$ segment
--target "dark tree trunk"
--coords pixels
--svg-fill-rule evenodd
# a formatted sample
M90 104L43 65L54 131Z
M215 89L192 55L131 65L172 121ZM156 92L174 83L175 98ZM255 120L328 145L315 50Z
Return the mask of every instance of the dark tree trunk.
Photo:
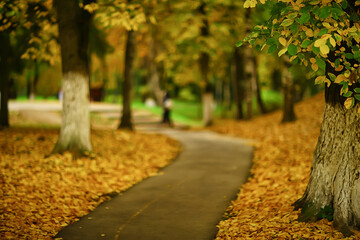
M252 99L253 95L253 85L256 81L256 68L255 63L253 59L253 54L252 50L249 46L245 46L244 49L245 77L245 91L246 113L246 119L251 119L253 116L253 103ZM246 32L248 35L251 31L251 9L246 9L245 20L246 18Z
M239 120L244 118L243 111L244 89L243 83L244 77L244 66L243 57L241 53L239 48L235 47L233 53L233 63L232 70L233 68L232 75L233 91L236 108L236 119Z
M282 72L283 95L283 117L282 121L283 123L287 122L291 122L296 120L296 117L294 109L295 97L295 91L293 78L292 73L289 71L290 63L288 59L284 60L284 64Z
M213 123L213 108L214 102L213 89L209 81L208 77L210 57L207 52L201 52L200 54L199 63L202 80L204 84L204 88L202 96L203 114L203 126L211 126ZM206 14L205 7L206 9L206 4L202 3L198 9L199 12L203 20L202 23L203 23L200 29L201 36L205 38L209 36L209 23Z
M133 31L128 31L127 34L127 38L125 54L125 69L124 73L123 94L123 106L122 115L120 123L119 128L133 130L132 120L131 107L131 100L132 78L132 69L134 57L135 45L135 32Z
M0 52L0 92L1 96L0 101L1 101L0 106L0 128L9 127L9 112L8 108L9 90L10 65L11 59L11 47L10 42L9 35L5 33L0 33L0 43L2 48Z
M258 106L261 114L263 114L267 113L267 111L261 96L261 87L260 85L259 76L256 69L257 69L257 60L255 56L253 58L255 69L255 74L256 74L254 86L255 90L255 93L257 101Z
M89 32L90 25L92 18L91 14L79 7L79 2L72 0L57 0L56 3L59 27L59 37L61 49L63 80L63 100L62 123L59 138L53 150L53 153L62 153L66 151L72 152L75 157L86 154L92 150L90 139L90 125L89 102L89 79L88 56ZM84 1L85 5L91 1Z

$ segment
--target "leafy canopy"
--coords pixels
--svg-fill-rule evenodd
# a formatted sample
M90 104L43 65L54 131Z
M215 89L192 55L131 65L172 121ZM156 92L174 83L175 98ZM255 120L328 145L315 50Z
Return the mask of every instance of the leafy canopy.
M355 83L359 83L360 73L359 65L360 55L360 37L359 10L360 1L332 0L280 0L275 2L271 2L264 0L246 0L244 4L244 8L255 7L259 2L262 4L267 4L271 10L271 16L265 24L255 26L251 34L243 39L242 41L238 41L237 46L240 46L247 42L258 50L263 50L265 47L270 54L277 52L278 56L289 55L291 63L295 64L299 63L311 67L316 74L315 84L326 83L328 87L332 84L338 84L343 86L340 94L347 98L345 102L345 107L350 108L355 105L356 100L360 101L360 88L354 87Z

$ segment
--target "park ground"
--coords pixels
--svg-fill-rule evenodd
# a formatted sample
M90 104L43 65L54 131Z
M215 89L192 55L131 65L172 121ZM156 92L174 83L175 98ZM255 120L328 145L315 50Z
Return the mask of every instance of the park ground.
M15 127L0 132L0 147L1 151L0 172L1 197L0 212L0 239L51 239L61 228L78 219L115 194L121 193L146 177L161 173L161 169L173 160L181 150L181 146L175 141L165 136L144 134L139 131L132 132L104 129L104 126L116 126L115 119L105 120L97 116L93 117L93 126L97 126L92 132L92 140L95 154L74 161L70 154L48 156L57 139L58 128L51 125L39 128L34 126L26 114L11 114L11 119ZM281 124L281 110L247 121L219 120L209 129L221 133L249 139L255 148L254 162L248 182L239 188L238 198L232 202L224 216L224 220L218 224L219 231L216 238L220 239L360 239L360 233L356 231L353 237L343 238L342 234L333 229L330 222L326 218L315 223L303 223L296 221L298 212L293 210L292 204L299 198L305 190L310 172L312 156L320 129L323 107L323 94L311 98L296 105L297 122ZM56 125L56 119L47 119Z

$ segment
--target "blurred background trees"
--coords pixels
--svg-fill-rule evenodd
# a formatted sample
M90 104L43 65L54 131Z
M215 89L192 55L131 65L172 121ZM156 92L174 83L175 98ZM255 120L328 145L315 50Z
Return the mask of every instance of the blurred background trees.
M180 116L203 125L210 125L214 116L239 119L252 117L284 106L284 121L296 119L291 115L293 103L320 90L319 86L314 87L308 79L313 77L304 69L294 69L288 73L288 65L277 57L277 52L272 56L255 51L247 46L235 47L236 42L259 22L269 17L266 7L250 11L243 8L243 1L223 0L181 1L150 0L140 1L99 0L85 5L79 0L79 5L94 16L89 33L89 76L90 100L123 104L129 122L131 122L131 106L161 106L162 91L168 91L174 100L174 117ZM0 61L1 73L1 124L6 127L6 106L7 98L28 99L61 99L61 66L57 25L54 14L54 3L50 0L17 1L3 1L0 5L0 38L3 48ZM129 48L129 35L133 46Z

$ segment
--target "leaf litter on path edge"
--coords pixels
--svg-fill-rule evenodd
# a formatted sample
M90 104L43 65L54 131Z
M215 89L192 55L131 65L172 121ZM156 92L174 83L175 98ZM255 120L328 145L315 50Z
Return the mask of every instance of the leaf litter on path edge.
M0 131L0 239L50 239L65 226L77 220L91 211L102 202L110 198L109 195L121 192L129 188L143 179L157 174L159 169L165 166L176 157L180 149L179 143L165 136L157 134L143 134L124 131L100 130L93 130L91 138L95 154L92 158L81 158L73 160L71 154L55 155L45 158L44 156L50 153L58 137L58 130L54 129L18 128L11 128Z
M297 121L290 123L281 124L282 111L278 111L255 118L249 121L220 120L210 129L217 132L253 140L255 149L251 176L241 188L237 198L228 209L225 215L225 219L218 224L217 240L224 239L228 240L239 239L360 239L360 232L356 231L354 236L346 238L332 227L332 223L326 220L322 220L314 223L306 223L296 221L299 212L294 210L292 204L301 197L305 190L308 182L313 154L320 130L324 105L324 94L319 94L296 105L295 110L297 117Z

